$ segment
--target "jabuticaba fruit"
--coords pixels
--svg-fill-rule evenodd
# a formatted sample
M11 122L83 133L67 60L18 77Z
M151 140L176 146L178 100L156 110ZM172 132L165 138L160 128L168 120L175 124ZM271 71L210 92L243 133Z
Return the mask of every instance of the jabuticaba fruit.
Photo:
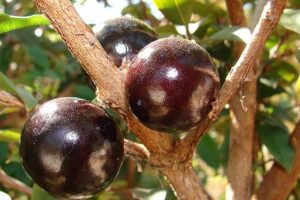
M35 183L54 196L63 199L84 199L93 196L106 188L114 179L118 173L123 161L124 154L123 137L116 123L107 115L103 109L83 99L67 97L53 99L36 108L30 115L23 129L21 137L20 149L21 161L25 169Z
M125 82L127 99L132 112L141 122L150 128L160 131L171 133L176 133L189 130L202 120L208 113L211 109L211 104L219 90L219 78L209 54L201 47L195 43L181 38L172 37L157 40L144 47L136 56L132 61L128 69Z

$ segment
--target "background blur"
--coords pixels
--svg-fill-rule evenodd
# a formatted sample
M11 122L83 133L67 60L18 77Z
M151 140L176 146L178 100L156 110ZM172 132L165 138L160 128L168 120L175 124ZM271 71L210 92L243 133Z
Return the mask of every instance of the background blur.
M253 184L258 185L262 179L263 174L267 171L275 160L288 170L292 164L295 154L289 140L289 135L299 117L300 87L300 81L297 82L300 70L300 0L289 0L287 9L275 31L268 40L260 64L262 68L262 74L258 80L258 91L257 95L258 107L256 119L256 137L253 168L255 179ZM86 23L92 26L109 18L128 14L145 21L155 29L160 37L189 35L196 42L209 51L218 69L222 82L234 62L233 55L234 41L240 41L248 42L250 35L249 29L238 27L230 27L225 4L223 0L199 0L183 1L182 8L187 21L182 20L174 7L159 7L149 0L83 0L72 2ZM79 65L70 54L60 37L50 26L33 26L0 34L0 71L20 88L29 93L40 103L58 96L74 96L90 100L95 98L94 93L85 82ZM0 183L0 200L7 200L11 199L20 200L49 200L54 199L34 185L21 166L18 150L19 135L26 119L26 110L21 107L0 104L0 170L6 174L20 181L33 188L33 194L31 198L25 194L4 186ZM201 141L193 160L193 165L199 177L211 195L216 199L225 199L226 175L229 141L229 116L227 107L214 125ZM106 190L93 199L109 200L116 199L171 200L175 198L167 182L154 170L146 163L139 163L126 159L117 180ZM10 15L27 16L39 13L31 0L0 0L0 13ZM251 20L257 0L243 0L244 9L248 20ZM117 115L109 111L115 117L123 131L125 137L136 140L133 134L128 131L126 125L119 119ZM300 199L300 181L290 195L289 199ZM0 92L7 91L2 77L0 83ZM2 21L5 15L0 15L0 31Z

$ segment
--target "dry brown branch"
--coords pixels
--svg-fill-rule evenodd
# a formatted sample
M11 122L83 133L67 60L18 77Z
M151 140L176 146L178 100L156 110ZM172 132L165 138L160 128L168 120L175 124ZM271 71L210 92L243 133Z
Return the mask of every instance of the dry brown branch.
M16 190L24 193L29 196L33 195L32 194L32 190L31 188L27 186L23 183L9 176L1 169L0 170L0 182L3 186L11 189L15 189Z
M259 187L254 198L252 199L259 200L264 200L268 199L277 200L282 200L286 199L288 195L292 190L296 184L300 173L300 120L296 126L291 136L290 135L290 140L292 143L296 153L295 159L292 167L289 173L278 164L276 162L272 167L270 171L264 176L263 181Z
M128 123L130 128L150 152L150 156L148 162L166 176L179 199L209 199L208 195L201 187L198 179L192 168L190 163L194 149L202 134L210 125L236 91L249 70L253 66L252 64L258 57L253 51L258 53L262 51L264 42L274 27L279 17L284 6L280 0L271 1L264 14L253 35L252 41L248 46L228 77L224 87L221 91L213 110L210 118L206 118L199 126L201 131L195 134L191 134L181 141L175 141L170 135L151 130L143 125L130 113L126 102L123 78L121 74L108 58L108 57L94 36L91 31L78 15L70 1L64 0L35 0L34 2L39 9L49 18L52 24L65 42L72 53L91 77L98 89L97 94L100 99L124 117L128 119Z
M5 106L12 107L17 107L23 109L25 109L24 104L21 102L14 96L7 92L3 90L0 90L0 104Z
M192 165L173 165L162 171L165 175L170 183L178 199L197 200L211 200L211 198L201 186L201 184L198 177L194 172L194 171L191 166ZM185 191L190 189L188 188L190 187L195 188L195 186L198 186L198 190L201 190L201 192L192 192L189 194ZM206 194L205 196L201 194Z

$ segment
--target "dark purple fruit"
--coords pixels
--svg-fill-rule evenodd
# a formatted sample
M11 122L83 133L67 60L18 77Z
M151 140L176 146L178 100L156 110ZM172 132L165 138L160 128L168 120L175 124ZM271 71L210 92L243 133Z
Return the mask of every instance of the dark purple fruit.
M128 63L132 60L135 55L145 46L153 41L157 39L156 33L152 28L142 21L132 17L118 17L120 18L111 19L104 22L95 26L93 29L99 42L110 57L112 59L116 66L121 67L123 62Z
M136 54L145 46L153 41L157 39L156 32L148 25L142 21L138 19L131 17L120 17L108 20L93 27L93 30L98 40L106 52L117 67L121 67L122 69L126 69L128 65ZM94 84L90 79L87 74L83 69L84 80L85 79L93 90L97 89Z
M135 116L143 123L150 128L171 133L189 130L193 127L207 115L211 108L211 104L214 99L216 93L219 89L219 78L215 70L211 59L208 53L198 45L188 40L177 38L158 39L148 45L140 51L132 61L126 76L126 90L130 107Z
M82 199L87 198L101 191L111 183L118 173L124 157L123 137L116 123L99 107L85 100L68 97L63 98L59 98L46 102L36 109L30 116L23 129L21 138L20 151L22 164L27 172L37 184L51 194L59 198L68 199Z

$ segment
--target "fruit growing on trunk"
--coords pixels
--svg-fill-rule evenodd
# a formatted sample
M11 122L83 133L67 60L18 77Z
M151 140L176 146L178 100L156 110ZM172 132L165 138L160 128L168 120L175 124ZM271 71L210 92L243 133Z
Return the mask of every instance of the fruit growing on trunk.
M116 66L126 71L126 68L133 58L143 47L157 39L157 35L153 29L145 23L138 19L131 17L119 17L117 18L108 20L104 22L93 27L93 30L99 42ZM83 73L86 80L89 84L92 89L95 89L95 86L88 76L84 70Z
M27 172L37 184L51 194L59 198L76 199L87 198L103 190L111 183L118 173L124 157L123 137L118 127L112 119L106 114L104 110L89 102L78 98L64 97L66 98L59 98L46 102L36 109L29 117L23 129L21 139L20 150L21 160L24 167Z
M216 93L219 89L219 78L215 70L211 59L208 53L200 46L188 40L177 38L166 38L157 40L149 44L139 52L133 60L128 70L126 78L126 88L128 100L131 109L135 116L143 123L150 128L171 133L189 130L207 115L211 108L211 104L214 99Z

